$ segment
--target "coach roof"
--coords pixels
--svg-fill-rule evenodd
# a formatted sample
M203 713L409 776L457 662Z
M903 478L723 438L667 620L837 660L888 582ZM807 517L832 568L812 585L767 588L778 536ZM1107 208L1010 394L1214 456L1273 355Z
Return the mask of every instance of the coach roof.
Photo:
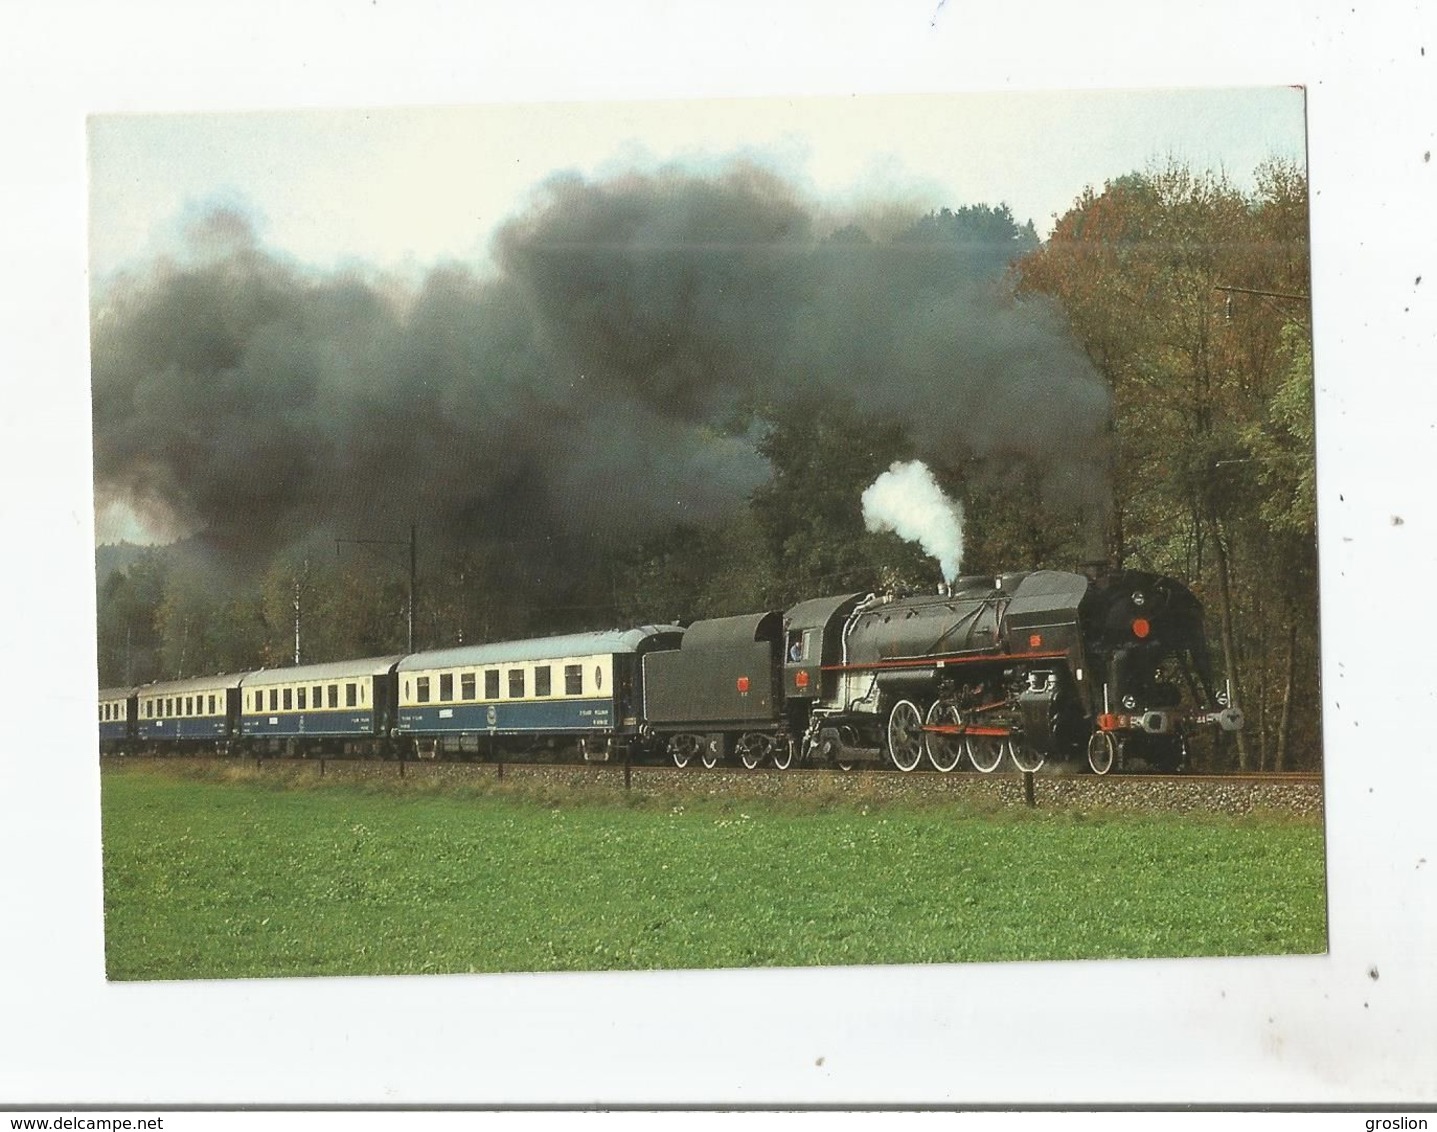
M247 673L233 673L156 682L140 686L134 689L135 693L143 697L214 691L237 688Z
M401 658L400 654L388 656L262 670L244 676L244 686L250 688L266 686L352 679L383 675L389 672Z
M664 634L682 634L682 627L649 625L633 629L593 632L507 642L497 642L418 653L403 658L398 665L399 671L471 667L584 657L605 654L635 653L655 637Z

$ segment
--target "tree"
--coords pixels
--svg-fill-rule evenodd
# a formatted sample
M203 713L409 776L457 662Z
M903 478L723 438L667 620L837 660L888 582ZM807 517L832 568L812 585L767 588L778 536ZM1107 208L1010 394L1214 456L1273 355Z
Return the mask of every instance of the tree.
M1256 194L1244 195L1224 175L1196 174L1178 164L1110 181L1101 193L1088 190L1059 222L1047 244L1018 263L1019 290L1050 295L1059 300L1083 346L1112 389L1114 502L1108 552L1184 578L1209 595L1224 667L1241 701L1250 675L1264 708L1275 685L1267 646L1273 610L1287 609L1282 589L1290 583L1272 552L1274 528L1257 503L1263 492L1251 447L1253 423L1263 420L1288 370L1283 338L1286 328L1307 290L1306 188L1298 170L1276 162L1259 170ZM1243 769L1254 763L1247 734L1238 733L1236 755ZM1260 765L1269 740L1259 724L1257 761ZM1315 653L1315 625L1291 629L1312 638Z

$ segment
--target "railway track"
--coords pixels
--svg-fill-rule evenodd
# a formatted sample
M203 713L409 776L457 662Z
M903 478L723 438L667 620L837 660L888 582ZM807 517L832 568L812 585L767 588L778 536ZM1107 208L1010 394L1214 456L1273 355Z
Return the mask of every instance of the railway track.
M844 771L828 768L761 768L579 763L400 761L356 758L148 757L106 757L101 763L120 772L133 768L189 765L300 777L324 776L343 781L398 779L479 783L494 780L516 789L558 787L576 792L624 790L683 797L770 798L798 801L952 802L1062 810L1104 809L1161 812L1213 812L1239 815L1257 810L1285 811L1310 817L1322 814L1322 775L1310 772L1204 775L1130 774L1099 776L1074 770L1046 768L1031 774L1009 769L992 773L882 770Z

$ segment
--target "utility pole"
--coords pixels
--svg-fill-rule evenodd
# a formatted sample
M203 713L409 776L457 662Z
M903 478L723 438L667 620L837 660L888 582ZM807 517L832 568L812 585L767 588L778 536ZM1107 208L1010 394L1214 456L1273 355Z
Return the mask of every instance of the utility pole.
M368 547L397 546L409 546L409 588L407 618L408 640L408 651L412 653L414 649L414 634L416 622L417 596L417 525L411 524L409 540L381 539L360 539L354 538L336 539L336 553L341 544L359 545Z
M307 581L309 569L309 562L306 558L302 573L296 575L294 582L294 597L293 601L294 615L294 662L297 667L301 661L301 602L302 582Z

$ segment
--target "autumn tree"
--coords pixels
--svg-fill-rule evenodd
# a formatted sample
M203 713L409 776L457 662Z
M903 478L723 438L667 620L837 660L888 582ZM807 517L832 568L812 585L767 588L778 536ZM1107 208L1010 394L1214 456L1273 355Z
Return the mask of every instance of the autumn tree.
M1280 620L1286 635L1315 638L1311 601L1284 591L1315 593L1315 580L1292 575L1275 538L1271 512L1262 507L1264 465L1253 449L1285 383L1292 379L1295 337L1311 336L1305 317L1308 267L1305 180L1293 166L1275 162L1258 172L1256 193L1244 193L1222 174L1196 173L1178 164L1117 179L1098 192L1089 189L1060 220L1048 242L1017 265L1019 289L1056 297L1113 395L1112 444L1113 516L1108 538L1110 555L1183 577L1210 597L1223 664L1237 699L1250 707L1248 684L1258 691L1257 751L1246 733L1236 736L1237 765L1245 769L1260 764L1275 741L1284 752L1289 739L1270 736L1262 724L1274 688L1285 684L1271 675L1271 622ZM1316 750L1316 711L1304 739ZM1316 533L1310 526L1294 538L1310 545Z

